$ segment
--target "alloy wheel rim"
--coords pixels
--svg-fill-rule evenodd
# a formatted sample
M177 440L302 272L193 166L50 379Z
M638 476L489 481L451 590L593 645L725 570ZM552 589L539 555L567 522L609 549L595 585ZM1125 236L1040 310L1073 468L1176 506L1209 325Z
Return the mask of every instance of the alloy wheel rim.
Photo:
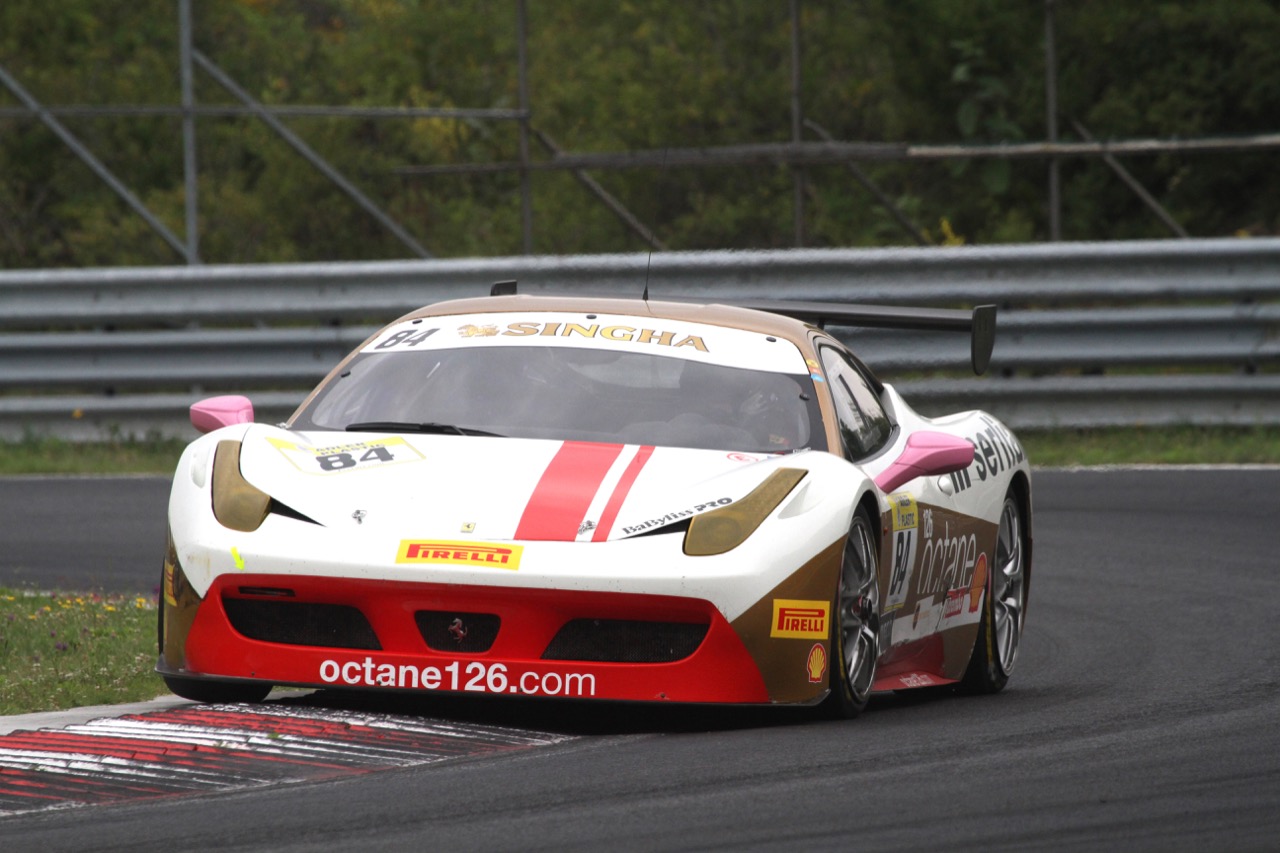
M996 651L1001 669L1007 676L1012 670L1019 650L1025 600L1025 557L1020 516L1016 502L1011 496L1005 500L1001 515L997 540L996 567L992 587Z
M877 613L878 609L878 592L875 581L874 554L869 530L865 521L859 518L851 529L843 560L839 608L840 632L846 681L855 701L861 703L871 692L878 649Z

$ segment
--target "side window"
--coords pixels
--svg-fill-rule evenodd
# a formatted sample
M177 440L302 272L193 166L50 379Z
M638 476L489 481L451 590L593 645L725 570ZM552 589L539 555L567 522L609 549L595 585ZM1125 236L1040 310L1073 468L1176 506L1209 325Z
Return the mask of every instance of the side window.
M847 455L852 459L863 458L881 449L890 436L893 427L875 392L861 370L841 351L831 346L820 346L819 350L834 403Z

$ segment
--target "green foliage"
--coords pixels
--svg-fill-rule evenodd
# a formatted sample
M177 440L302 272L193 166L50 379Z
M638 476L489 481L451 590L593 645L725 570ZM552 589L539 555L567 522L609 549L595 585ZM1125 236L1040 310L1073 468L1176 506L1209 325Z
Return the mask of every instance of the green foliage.
M787 5L751 0L558 1L528 4L527 40L533 125L569 152L613 152L787 141L791 138L790 19ZM801 0L803 114L841 140L933 144L1023 142L1045 138L1044 6L989 0ZM194 4L195 46L253 97L266 104L513 109L519 105L516 5L509 0L226 0ZM1055 5L1061 137L1074 138L1073 119L1098 138L1182 137L1270 132L1280 105L1280 8L1267 0L1112 3L1078 0ZM438 256L496 256L522 251L519 174L400 176L402 165L506 163L519 158L516 122L450 117L382 120L294 116L283 123ZM410 251L258 119L250 117L200 116L197 141L200 245L205 262L238 263L406 257ZM44 105L178 104L178 15L172 0L8 0L0 5L0 65ZM0 117L0 268L181 263L181 258L44 125L30 117ZM793 173L783 166L602 170L592 176L673 249L782 247L793 244ZM859 165L932 239L985 243L1046 238L1046 162L987 158L931 163L868 160ZM1194 235L1271 234L1280 229L1274 153L1129 157L1124 164ZM60 120L177 236L186 233L181 122L174 117L95 115ZM537 253L633 252L647 247L568 173L530 175ZM805 233L810 246L871 246L911 241L845 168L822 166L805 170ZM1064 235L1072 239L1161 238L1164 227L1102 162L1063 160ZM238 104L208 73L195 70L195 95L201 106ZM16 95L0 88L0 108L19 105Z
M155 674L157 605L155 595L103 595L95 593L41 592L0 588L0 716L149 699L167 692Z
M1199 0L1195 2L1149 2L1137 4L1081 3L1073 14L1060 14L1062 116L1077 118L1096 138L1225 136L1272 131L1280 106L1280 57L1273 48L1280 36L1280 9L1265 0L1236 0L1228 5ZM1273 199L1278 191L1274 153L1239 155L1169 155L1125 161L1135 176L1167 206L1191 234L1217 236L1235 233L1275 234L1280 225ZM1101 163L1076 161L1065 174L1063 193L1069 202L1065 221L1073 236L1104 239L1168 235L1136 197L1116 181Z

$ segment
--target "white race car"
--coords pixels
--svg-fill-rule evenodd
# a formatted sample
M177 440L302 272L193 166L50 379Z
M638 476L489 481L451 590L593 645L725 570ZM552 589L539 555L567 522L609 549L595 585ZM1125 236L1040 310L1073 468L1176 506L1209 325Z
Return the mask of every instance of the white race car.
M988 693L1002 689L1018 656L1031 568L1031 470L1017 438L996 419L977 410L936 419L923 418L822 327L826 323L966 330L972 335L974 370L985 370L993 343L995 310L906 309L814 303L773 303L758 309L661 301L517 296L508 284L492 296L433 304L390 323L340 362L284 425L255 424L248 399L222 396L192 406L192 420L203 432L179 461L170 499L157 670L174 694L202 701L258 701L275 685L683 703L820 704L848 717L862 711L873 691L944 685Z

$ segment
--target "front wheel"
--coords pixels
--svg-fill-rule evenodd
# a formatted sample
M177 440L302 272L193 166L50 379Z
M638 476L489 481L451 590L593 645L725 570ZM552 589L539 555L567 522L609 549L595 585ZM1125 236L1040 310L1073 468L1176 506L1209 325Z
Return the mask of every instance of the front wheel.
M969 693L996 693L1004 688L1016 662L1023 626L1026 601L1027 577L1025 521L1022 506L1011 489L1005 498L1000 517L993 570L988 573L981 623L969 665L960 686L961 691Z
M205 703L254 703L262 701L270 692L272 685L256 682L225 682L213 680L195 679L164 675L163 680L172 693L182 698Z
M826 702L836 716L851 718L862 712L868 703L874 682L879 648L879 609L877 529L865 508L860 507L854 516L845 546L840 577L835 597L836 608L832 624L832 649L831 694Z

